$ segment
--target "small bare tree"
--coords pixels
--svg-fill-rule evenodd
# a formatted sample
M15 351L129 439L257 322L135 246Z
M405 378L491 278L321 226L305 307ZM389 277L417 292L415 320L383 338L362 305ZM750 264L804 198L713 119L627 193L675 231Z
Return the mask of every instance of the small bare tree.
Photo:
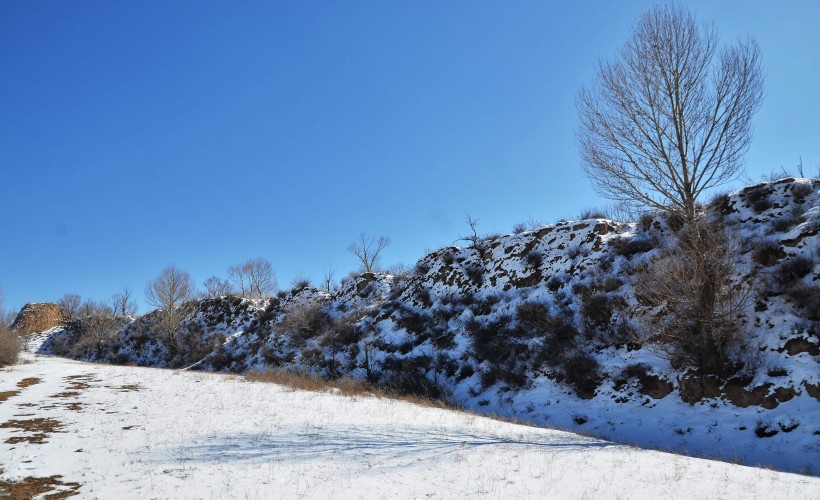
M57 304L66 314L69 321L78 319L80 307L82 303L81 297L77 294L67 293L59 300Z
M227 280L221 279L216 276L212 276L204 281L203 285L205 289L204 297L211 298L221 297L234 294L235 290L232 284Z
M759 47L752 38L718 51L718 36L713 24L700 24L683 6L658 6L641 16L614 63L600 62L594 86L580 90L577 102L580 123L576 134L586 174L592 179L599 194L614 200L678 213L690 222L696 220L696 201L704 191L736 178L742 168L742 158L750 144L752 115L760 106L764 93Z
M130 288L126 287L121 293L114 294L111 299L111 306L115 317L124 318L136 314L137 310L137 305L133 298L133 293Z
M157 278L147 284L145 294L147 303L160 310L160 326L170 347L174 350L178 347L178 336L180 328L180 306L192 299L194 292L193 282L189 274L172 265L165 268Z
M346 249L360 260L361 267L364 272L373 272L378 269L377 265L381 253L390 243L390 239L383 236L377 238L361 233L358 240L350 244Z
M468 225L472 234L464 235L459 236L455 241L470 241L473 247L477 247L481 239L477 232L477 228L478 220L470 215L466 215L465 218Z
M322 286L324 290L328 293L332 292L334 284L335 269L330 265L323 275L322 282Z
M228 269L228 276L234 283L243 297L256 299L268 297L276 290L276 278L270 262L261 257L255 259L250 259L243 264L232 266Z

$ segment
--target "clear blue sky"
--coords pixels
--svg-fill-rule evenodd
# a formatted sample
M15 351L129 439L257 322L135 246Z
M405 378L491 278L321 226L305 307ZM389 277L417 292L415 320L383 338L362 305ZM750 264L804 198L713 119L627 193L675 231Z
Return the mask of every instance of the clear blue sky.
M414 263L426 250L449 244L465 229L464 214L478 217L480 232L508 232L515 223L532 218L549 222L578 214L586 206L603 205L582 173L573 137L576 90L591 81L598 58L612 56L629 34L633 21L653 2L439 1L220 1L0 1L0 280L10 309L31 301L52 301L69 291L102 301L128 285L137 293L142 313L144 284L171 262L190 273L198 282L250 257L269 258L283 287L299 272L317 279L332 264L342 276L357 266L345 247L361 232L392 238L383 263ZM793 167L800 156L812 176L820 163L820 1L777 1L687 2L702 19L713 19L726 41L748 33L758 38L768 72L766 101L754 120L754 141L747 157L748 175L755 179L777 167Z

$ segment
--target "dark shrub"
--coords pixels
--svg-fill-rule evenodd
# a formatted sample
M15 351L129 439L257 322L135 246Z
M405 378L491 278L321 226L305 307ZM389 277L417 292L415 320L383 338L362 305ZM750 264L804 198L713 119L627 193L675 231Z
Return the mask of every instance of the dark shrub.
M813 270L814 263L812 259L807 257L799 256L783 262L778 266L776 273L777 279L780 284L784 286L789 286L802 278Z
M484 323L472 318L465 324L465 328L472 341L472 351L478 362L485 363L481 373L482 385L487 387L497 382L503 382L514 387L521 386L526 380L525 376L528 369L532 366L533 358L529 352L528 337L530 332L514 327L511 316L502 315L494 320Z
M715 209L720 213L725 213L729 208L729 194L725 192L714 194L707 205Z
M547 286L550 291L555 292L559 290L563 284L563 280L560 279L556 276L552 276L547 282Z
M513 226L513 233L516 234L520 234L524 232L526 232L527 228L526 224L522 223L519 223Z
M617 255L620 255L629 258L637 254L647 252L657 247L657 239L645 236L633 236L631 237L620 237L609 240L609 245Z
M476 299L474 304L470 307L472 311L475 316L482 316L490 314L493 312L494 306L500 302L500 296L496 294L488 295L482 299Z
M805 222L805 217L797 211L793 211L775 220L772 224L772 229L777 232L786 232L801 223Z
M651 369L649 365L645 363L633 363L635 364L630 364L623 368L619 374L615 377L614 381L616 388L620 388L631 380L636 379L638 380L646 378Z
M608 326L612 318L614 308L613 305L613 299L605 293L596 293L591 295L588 299L584 300L581 307L581 313L585 319L587 324L594 328L604 328Z
M593 289L587 284L579 282L577 282L572 285L572 292L582 300L588 299L593 293Z
M766 240L760 240L754 243L752 254L752 257L755 262L765 267L773 266L781 259L785 257L786 253L778 242L773 240L768 239Z
M607 213L603 210L597 208L591 207L593 208L587 208L582 211L579 216L579 220L594 219L608 219L609 217Z
M386 390L395 392L399 394L432 399L439 399L448 395L440 384L430 379L426 374L432 367L432 359L428 356L418 356L410 358L399 358L392 356L387 356L382 365L383 372L381 378L380 383Z
M589 250L583 247L579 244L567 247L566 252L567 256L571 259L575 259L579 257L583 257L589 254Z
M562 367L563 375L563 381L568 385L574 389L576 394L583 399L591 399L595 394L596 390L600 384L601 380L600 366L596 359L587 353L583 352L576 352L575 354L566 359Z
M424 276L430 271L431 267L429 263L425 261L419 261L416 265L413 273L417 276Z
M536 250L531 250L527 255L526 259L529 266L536 269L540 267L543 262L544 257L542 253Z
M540 332L546 331L550 324L550 320L551 316L549 307L545 304L539 302L529 301L520 303L516 310L516 314L518 321L527 326Z
M795 183L792 187L792 194L794 198L795 202L801 204L805 202L805 198L811 194L814 188L812 183L800 182L802 183Z
M799 283L790 287L787 294L795 307L802 310L804 318L814 321L820 321L820 286L815 284L807 285Z
M484 271L482 267L478 264L474 264L466 267L464 270L465 273L472 283L479 286L483 283Z
M638 221L638 226L642 232L647 232L651 230L653 226L654 220L654 216L649 213L643 213L640 217Z
M682 228L685 223L685 219L683 215L679 213L675 212L666 212L666 221L667 225L672 232L677 233Z

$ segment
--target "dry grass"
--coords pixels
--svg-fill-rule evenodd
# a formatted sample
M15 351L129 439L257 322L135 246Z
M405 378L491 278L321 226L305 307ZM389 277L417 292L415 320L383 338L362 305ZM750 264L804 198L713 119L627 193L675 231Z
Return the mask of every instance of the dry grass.
M35 377L30 377L24 379L17 383L17 387L21 388L25 388L39 383L43 381L39 378Z
M30 435L24 436L15 436L4 441L9 444L16 444L22 442L26 442L34 444L41 444L45 442L45 438L51 433L56 432L61 432L63 425L60 421L49 418L36 418L24 420L10 420L0 424L0 428L6 428L17 429L21 431L31 433Z
M263 372L248 372L244 375L247 380L255 382L271 383L287 387L296 390L302 390L314 392L328 392L350 397L363 396L398 400L421 406L443 408L453 410L461 410L461 408L448 401L398 393L380 388L359 380L348 377L343 377L335 379L326 379L306 373L294 371L269 369Z
M21 392L19 391L0 391L0 403L4 402L10 398L19 394Z

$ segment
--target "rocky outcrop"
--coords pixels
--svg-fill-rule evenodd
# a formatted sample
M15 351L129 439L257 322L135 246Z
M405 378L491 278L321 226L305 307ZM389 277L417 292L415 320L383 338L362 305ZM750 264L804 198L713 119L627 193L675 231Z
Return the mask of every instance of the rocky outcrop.
M69 319L61 308L53 303L27 303L18 314L12 326L18 333L24 335L47 330L63 324Z

